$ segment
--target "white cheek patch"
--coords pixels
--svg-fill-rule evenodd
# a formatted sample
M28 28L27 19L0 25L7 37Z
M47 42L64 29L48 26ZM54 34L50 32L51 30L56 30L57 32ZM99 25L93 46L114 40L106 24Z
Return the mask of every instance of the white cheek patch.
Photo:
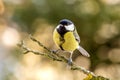
M74 25L72 23L71 25L65 26L66 30L73 31L74 29Z
M58 29L60 25L59 24L56 28Z

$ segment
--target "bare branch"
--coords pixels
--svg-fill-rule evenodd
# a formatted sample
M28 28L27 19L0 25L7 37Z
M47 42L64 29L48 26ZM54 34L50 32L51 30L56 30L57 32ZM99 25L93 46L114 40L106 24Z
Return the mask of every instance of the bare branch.
M22 42L17 45L22 48L24 50L24 54L26 54L30 52L31 52L37 55L45 56L51 59L58 61L63 61L50 55L45 53L39 52L41 51L36 51L28 48L28 47L25 46L24 41L20 41Z
M49 54L55 57L61 58L60 59L64 62L68 62L68 60L63 56L59 55L55 52L54 52L49 49L36 39L31 35L30 34L30 39L36 43L41 47L48 51Z
M36 39L32 36L30 34L30 39L34 42L38 44L39 46L43 48L47 51L49 51L45 53L38 51L33 50L25 46L24 40L23 42L22 40L20 44L17 45L20 47L25 51L24 54L26 54L30 52L35 53L33 54L44 56L49 58L55 61L64 62L64 63L68 63L67 57L66 59L65 57L60 55L55 52L54 52L49 49ZM72 62L71 69L72 70L77 70L81 71L86 74L88 75L89 74L93 76L94 77L96 77L96 75L92 72L88 70L87 70L84 68L80 66L78 66Z

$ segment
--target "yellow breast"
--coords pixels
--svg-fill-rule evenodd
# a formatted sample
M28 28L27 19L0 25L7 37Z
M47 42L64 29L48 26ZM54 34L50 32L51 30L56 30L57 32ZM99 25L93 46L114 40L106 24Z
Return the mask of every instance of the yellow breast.
M61 40L61 37L59 33L55 30L54 29L53 35L53 39L56 45L59 47L61 46L65 51L74 51L79 45L79 44L76 40L74 34L73 36L73 32L68 32L64 34L64 41Z
M76 40L74 35L73 32L67 32L66 34L65 32L64 38L65 42L62 44L62 48L67 51L74 51L79 45L79 44Z

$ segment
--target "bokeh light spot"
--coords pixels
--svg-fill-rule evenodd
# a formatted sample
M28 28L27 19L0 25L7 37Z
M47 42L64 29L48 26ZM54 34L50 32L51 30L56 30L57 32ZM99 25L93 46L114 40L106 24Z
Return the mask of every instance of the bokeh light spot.
M17 30L13 28L8 28L3 32L2 37L2 41L5 46L7 46L11 47L16 45L20 40L20 36Z

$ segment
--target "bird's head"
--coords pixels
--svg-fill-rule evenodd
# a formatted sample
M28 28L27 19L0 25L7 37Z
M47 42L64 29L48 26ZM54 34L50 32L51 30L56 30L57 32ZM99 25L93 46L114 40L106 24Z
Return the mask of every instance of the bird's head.
M75 27L72 21L71 21L67 19L62 19L61 21L60 19L59 25L57 27L57 31L61 34L63 34L69 31L74 31Z

